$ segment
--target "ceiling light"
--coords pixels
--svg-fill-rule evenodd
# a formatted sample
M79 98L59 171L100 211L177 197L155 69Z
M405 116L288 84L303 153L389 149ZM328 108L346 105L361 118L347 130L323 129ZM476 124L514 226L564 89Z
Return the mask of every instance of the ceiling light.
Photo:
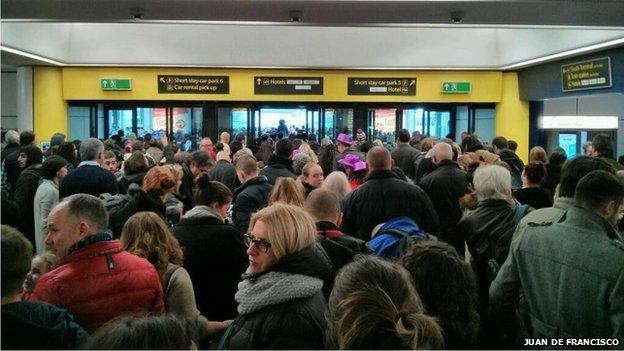
M0 46L0 50L8 52L14 54L30 58L36 60L48 63L59 66L64 66L64 63L50 59L45 57L30 53L20 50L11 48L1 45Z

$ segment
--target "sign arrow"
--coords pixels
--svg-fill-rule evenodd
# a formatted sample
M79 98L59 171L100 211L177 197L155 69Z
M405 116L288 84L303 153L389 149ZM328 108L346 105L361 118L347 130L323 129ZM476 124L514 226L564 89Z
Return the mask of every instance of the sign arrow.
M166 84L166 83L165 79L161 77L160 79L159 77L159 81L164 84Z
M261 84L261 80L259 77L257 80L257 84L260 85Z

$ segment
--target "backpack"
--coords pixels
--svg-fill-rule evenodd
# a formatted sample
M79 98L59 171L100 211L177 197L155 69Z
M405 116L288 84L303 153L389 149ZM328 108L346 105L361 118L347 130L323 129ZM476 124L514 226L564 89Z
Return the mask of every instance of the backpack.
M424 240L432 239L437 241L437 238L421 230L418 226L415 221L408 217L403 216L394 218L385 223L367 245L375 252L375 254L381 257L393 260L402 256L414 245Z
M488 242L489 244L486 265L487 263L487 274L490 284L496 277L500 268L507 258L515 229L520 221L526 214L529 208L529 205L517 205L513 214L513 220L493 231L488 236Z
M121 234L124 225L129 218L138 211L138 204L133 196L125 194L120 194L112 195L108 193L102 193L99 197L102 201L108 213L109 219L109 223L108 227L113 233L114 238L119 238Z

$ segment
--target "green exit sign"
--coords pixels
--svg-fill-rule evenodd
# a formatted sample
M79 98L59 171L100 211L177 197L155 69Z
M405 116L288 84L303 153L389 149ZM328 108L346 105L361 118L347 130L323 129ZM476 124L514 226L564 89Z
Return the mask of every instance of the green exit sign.
M442 85L442 93L447 93L466 94L470 92L471 87L471 83L469 82L443 82Z
M109 90L118 90L125 91L132 90L132 86L131 79L101 79L101 89L106 91Z

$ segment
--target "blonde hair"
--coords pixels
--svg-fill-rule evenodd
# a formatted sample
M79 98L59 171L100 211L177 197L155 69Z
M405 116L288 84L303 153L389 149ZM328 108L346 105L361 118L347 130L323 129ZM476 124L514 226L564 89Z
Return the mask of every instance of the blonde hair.
M50 251L44 251L42 254L34 256L33 259L37 257L41 259L47 266L48 271L49 271L56 267L59 261L58 257L53 253Z
M181 180L183 175L183 169L181 165L177 164L166 164L161 166L159 166L170 171L172 175L173 175L176 182Z
M314 151L311 148L308 143L304 142L299 148L299 151L303 154L307 155L310 159L311 162L318 163L318 157Z
M303 207L305 199L303 195L304 191L301 184L289 177L279 177L276 181L275 185L271 193L270 198L269 204L273 204L279 202L287 204Z
M251 232L257 221L261 221L266 225L270 242L275 256L278 260L284 256L298 252L312 245L316 242L316 232L315 223L313 219L303 208L278 202L253 214L250 221L249 230Z
M342 199L347 193L351 192L351 188L349 184L347 176L342 172L338 171L334 171L327 176L321 186L322 189L326 189L331 191L335 193Z

